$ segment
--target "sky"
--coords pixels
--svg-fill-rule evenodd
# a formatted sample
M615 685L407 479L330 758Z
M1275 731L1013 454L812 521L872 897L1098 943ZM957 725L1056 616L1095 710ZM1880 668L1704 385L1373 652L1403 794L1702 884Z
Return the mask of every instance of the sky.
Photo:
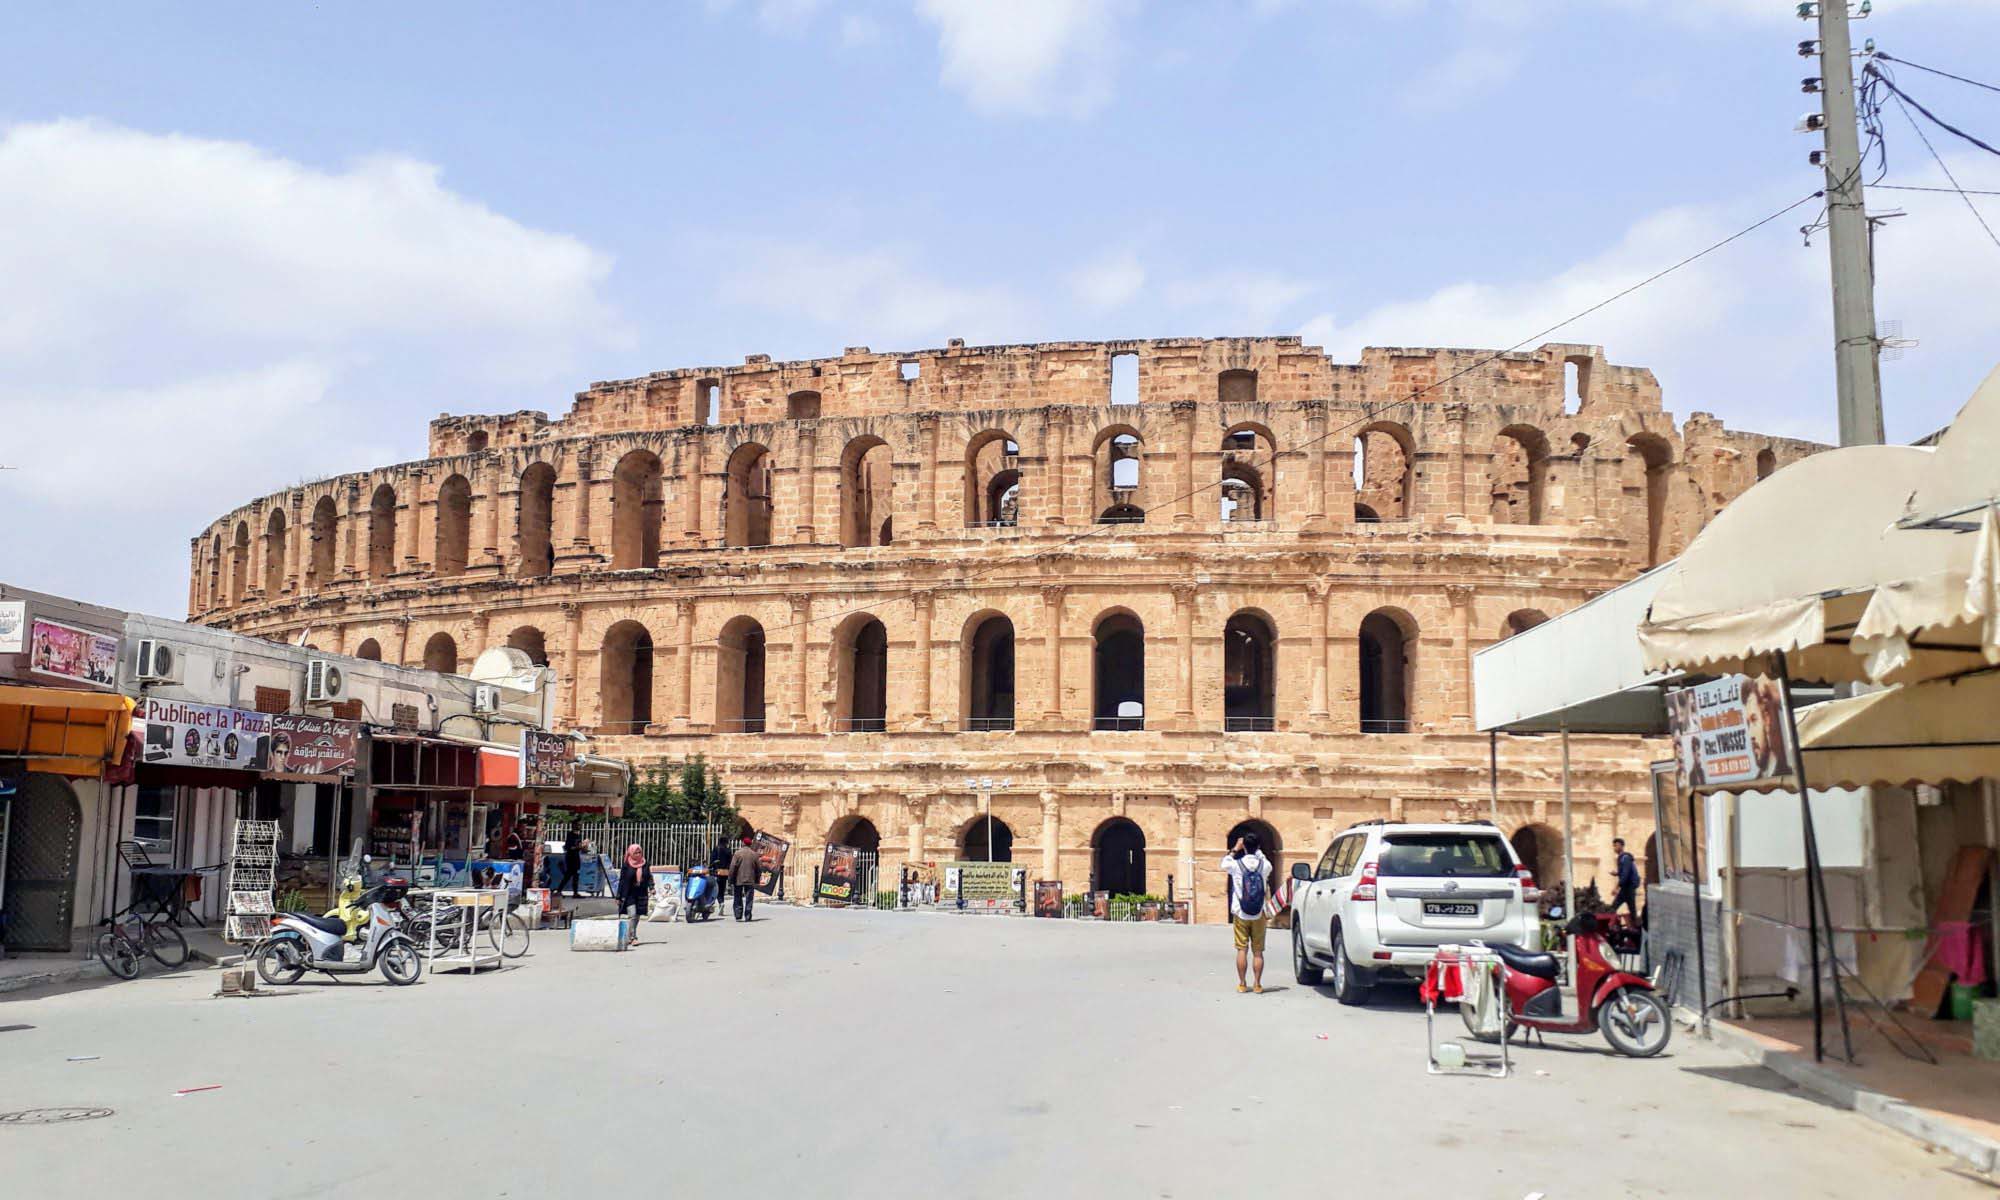
M668 0L652 3L218 3L9 6L0 16L0 467L0 580L111 605L176 616L185 608L189 538L235 505L304 480L422 457L428 421L443 412L563 411L590 382L683 367L944 345L1076 339L1296 334L1347 362L1365 345L1511 346L1818 189L1797 120L1816 107L1791 0ZM1739 428L1832 441L1835 422L1826 240L1799 232L1819 211L1815 201L1545 339L1602 344L1610 361L1653 368L1673 413L1712 412ZM2000 357L2000 251L1956 194L1879 190L1870 208L1900 212L1877 237L1877 314L1917 343L1882 367L1889 438L1910 441L1945 424ZM1999 75L2000 0L1878 0L1854 31L1898 58L1976 77ZM2000 141L2000 96L1900 67L1902 87L1960 128ZM1943 169L1892 107L1885 183L1939 187ZM1960 186L2000 191L2000 161L1932 128L1926 131ZM1977 197L1988 223L2000 230L2000 197Z

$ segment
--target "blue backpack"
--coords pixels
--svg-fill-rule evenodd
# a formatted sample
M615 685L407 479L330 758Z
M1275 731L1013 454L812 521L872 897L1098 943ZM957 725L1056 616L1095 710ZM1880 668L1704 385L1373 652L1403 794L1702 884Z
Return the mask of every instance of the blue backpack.
M1242 867L1242 879L1239 908L1247 917L1261 916L1265 903L1265 881L1261 869L1251 870L1250 857L1246 855L1244 859L1238 860Z

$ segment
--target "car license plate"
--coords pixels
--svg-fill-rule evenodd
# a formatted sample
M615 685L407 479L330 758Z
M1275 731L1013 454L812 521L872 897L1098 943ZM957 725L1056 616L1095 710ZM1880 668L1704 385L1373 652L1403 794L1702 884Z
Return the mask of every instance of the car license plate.
M1423 905L1425 916L1443 916L1470 917L1479 915L1480 905L1474 902L1437 902L1427 901Z

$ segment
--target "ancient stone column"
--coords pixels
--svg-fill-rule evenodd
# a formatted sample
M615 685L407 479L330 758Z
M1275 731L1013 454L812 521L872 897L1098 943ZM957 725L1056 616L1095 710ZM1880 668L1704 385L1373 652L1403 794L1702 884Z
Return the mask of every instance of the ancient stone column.
M688 541L697 546L703 541L705 510L703 498L704 445L705 439L700 433L685 435L683 440L684 452L682 458L683 471L681 481L683 492L684 529Z
M911 793L905 796L904 806L908 822L907 829L908 855L911 862L923 861L925 853L926 819L929 797L926 793Z
M409 657L409 632L411 621L410 617L401 617L396 619L398 631L398 644L396 664L406 666L411 665Z
M922 728L930 723L932 699L932 621L935 592L921 588L911 594L915 620L915 659L917 671L913 727Z
M817 446L816 427L809 425L800 431L798 443L798 497L797 502L798 518L795 531L795 540L805 545L815 542L815 502L817 462Z
M1058 793L1052 790L1044 790L1040 795L1042 814L1042 873L1040 878L1046 880L1059 880L1060 810Z
M1325 526L1327 516L1325 479L1326 465L1325 443L1327 439L1326 426L1326 410L1323 402L1314 401L1310 403L1308 425L1309 444L1308 451L1308 502L1304 522L1309 529ZM1276 476L1275 463L1272 469L1274 483Z
M1048 479L1043 493L1046 510L1044 524L1061 525L1066 521L1065 515L1069 417L1066 409L1049 409L1046 420L1044 470Z
M1063 719L1061 668L1062 615L1066 589L1063 585L1044 585L1041 590L1044 607L1045 672L1049 687L1044 712L1044 721L1057 726Z
M918 424L923 456L922 465L923 479L919 529L935 529L937 524L937 484L939 441L939 423L936 413L919 415Z
M308 525L301 526L299 515L303 507L303 496L294 494L290 509L287 530L287 555L286 576L294 593L302 594L306 593L304 563L308 562L306 548L310 543L312 531Z
M565 657L563 667L568 686L564 701L564 715L566 724L573 729L578 723L579 701L583 680L579 649L582 618L582 605L575 603L563 603L561 607L565 624L564 635Z
M1473 589L1469 585L1451 584L1444 589L1452 607L1453 627L1453 650L1449 680L1451 699L1451 718L1455 731L1470 731L1472 720L1471 643L1471 624Z
M1179 671L1178 706L1175 713L1176 728L1189 729L1194 728L1195 704L1196 664L1194 660L1194 623L1197 593L1197 586L1192 583L1176 583L1171 586L1177 607L1179 651L1178 655Z
M809 732L812 727L808 705L809 685L808 651L811 597L809 593L790 593L787 597L791 613L794 648L793 659L794 683L793 725L796 732Z
M1195 859L1195 819L1198 801L1195 795L1188 793L1176 793L1172 797L1177 823L1176 900L1184 893L1190 905L1190 921L1198 919L1200 900L1197 894Z
M503 569L505 560L501 552L502 508L505 502L502 464L497 456L488 464L484 472L487 484L485 498L484 542L480 561L483 566Z
M1310 697L1308 717L1315 726L1323 725L1329 717L1329 656L1327 603L1331 587L1323 580L1313 580L1307 586L1311 616L1311 672Z
M399 489L399 500L402 500L403 515L397 530L400 544L398 558L404 571L414 571L420 568L423 542L420 535L425 501L425 479L421 473L412 471L408 476L403 487Z
M1180 450L1177 475L1175 523L1185 523L1193 521L1194 464L1197 402L1190 400L1174 401L1171 407L1180 429Z
M342 572L343 577L348 580L356 579L363 573L360 549L360 532L362 521L360 494L360 483L356 481L348 484L346 511L343 519L345 538Z
M1466 458L1467 453L1466 438L1468 407L1461 403L1452 403L1445 406L1444 411L1450 442L1451 465L1450 478L1451 491L1448 518L1465 519L1468 513Z
M676 703L673 716L676 722L684 726L693 722L692 697L694 647L694 629L696 602L693 598L676 599L677 630L676 635L677 662Z
M574 552L589 555L593 550L591 539L591 507L593 494L592 469L592 458L588 450L579 450L575 460L575 473L574 494L570 525L571 531L570 543Z

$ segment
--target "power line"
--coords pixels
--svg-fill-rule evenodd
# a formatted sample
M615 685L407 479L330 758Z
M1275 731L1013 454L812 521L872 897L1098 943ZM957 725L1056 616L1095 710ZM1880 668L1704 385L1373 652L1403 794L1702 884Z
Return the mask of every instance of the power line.
M1983 82L1895 57L1883 52L1878 52L1874 55L1879 60L1893 62L1922 71L1991 91L2000 92L2000 86Z
M1905 116L1947 179L1981 227L1996 246L2000 248L2000 239L1973 202L1970 196L1958 187L1956 179L1906 105L1900 92L1894 92L1896 99Z
M1872 184L1871 187L1876 190L1892 190L1918 192L1957 194L1963 196L1977 195L1982 196L2000 196L2000 190L1986 190L1928 186L1906 185Z
M1887 74L1880 71L1873 63L1866 70L1879 79L1898 99L1907 103L1935 124L1958 137L1996 156L2000 156L2000 150L1973 135L1969 134L1938 117L1918 101L1899 88Z

